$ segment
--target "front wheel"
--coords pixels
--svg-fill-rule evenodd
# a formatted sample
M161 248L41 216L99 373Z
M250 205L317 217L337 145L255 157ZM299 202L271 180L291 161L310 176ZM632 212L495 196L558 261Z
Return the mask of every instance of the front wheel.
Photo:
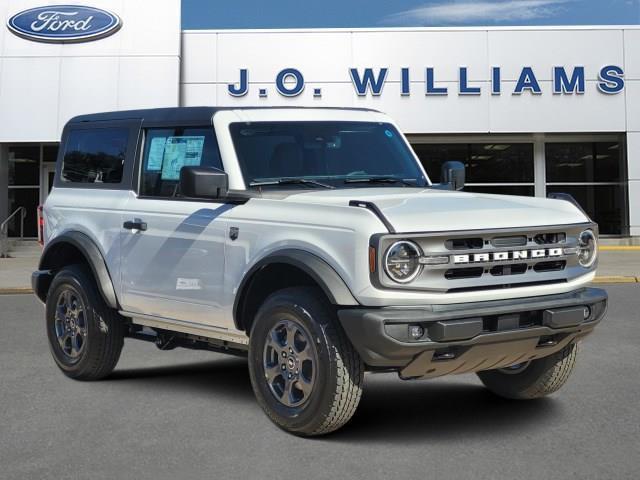
M558 352L543 358L505 368L479 372L478 376L485 386L494 393L502 397L512 399L530 399L539 398L550 394L558 390L565 384L573 370L577 355L577 344L571 343Z
M343 332L321 291L313 288L287 288L269 296L257 313L250 336L249 349L249 367L252 386L259 404L271 420L282 429L298 435L309 436L325 434L336 430L349 421L356 409L361 396L364 373L364 364Z

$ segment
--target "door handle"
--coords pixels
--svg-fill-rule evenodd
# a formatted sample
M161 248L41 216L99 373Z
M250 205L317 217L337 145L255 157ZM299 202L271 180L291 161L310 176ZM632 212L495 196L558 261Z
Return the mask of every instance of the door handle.
M123 224L123 228L129 230L147 231L147 223L142 221L141 219L136 218L131 221L125 221Z

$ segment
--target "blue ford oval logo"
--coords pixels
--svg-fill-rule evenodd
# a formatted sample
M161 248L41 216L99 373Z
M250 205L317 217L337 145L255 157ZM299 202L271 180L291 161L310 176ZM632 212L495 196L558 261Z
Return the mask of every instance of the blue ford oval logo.
M9 29L17 35L30 40L45 42L78 42L89 41L108 36L116 32L121 26L122 22L118 16L107 11L96 8L76 5L53 5L51 6L39 7L23 11L10 18L7 24Z

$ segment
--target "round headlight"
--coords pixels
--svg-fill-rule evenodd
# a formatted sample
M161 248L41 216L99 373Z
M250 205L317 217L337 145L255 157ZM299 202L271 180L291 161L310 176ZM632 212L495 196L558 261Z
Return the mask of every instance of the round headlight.
M578 260L581 266L588 268L594 264L597 256L597 240L595 235L592 230L586 230L581 232L578 238Z
M398 241L390 246L387 251L385 256L384 263L385 271L392 280L399 283L407 283L413 280L421 271L421 265L419 261L421 254L420 248L412 242L406 241Z

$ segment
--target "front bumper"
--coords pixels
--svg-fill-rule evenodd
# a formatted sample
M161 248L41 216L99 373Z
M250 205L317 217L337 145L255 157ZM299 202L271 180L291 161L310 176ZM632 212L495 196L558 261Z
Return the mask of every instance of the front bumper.
M428 378L454 373L465 373L504 367L547 356L560 350L570 343L590 333L605 315L608 295L603 289L585 288L570 293L526 298L459 304L416 307L352 308L337 311L340 321L348 337L367 365L377 369L397 369L403 378ZM419 325L425 334L416 340L409 336L409 327Z

